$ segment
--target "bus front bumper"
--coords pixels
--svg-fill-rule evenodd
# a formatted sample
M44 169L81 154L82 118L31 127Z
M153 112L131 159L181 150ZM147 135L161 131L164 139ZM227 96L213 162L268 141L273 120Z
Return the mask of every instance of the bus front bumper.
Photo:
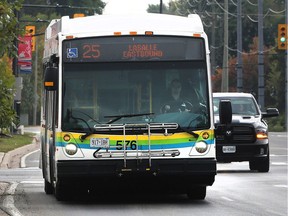
M121 178L154 179L177 180L186 181L186 183L193 185L201 185L205 186L212 185L215 179L216 171L216 159L152 159L150 168L148 159L143 159L141 160L127 160L125 165L123 160L89 160L59 161L57 163L57 178L64 179L84 180L96 180L112 178Z

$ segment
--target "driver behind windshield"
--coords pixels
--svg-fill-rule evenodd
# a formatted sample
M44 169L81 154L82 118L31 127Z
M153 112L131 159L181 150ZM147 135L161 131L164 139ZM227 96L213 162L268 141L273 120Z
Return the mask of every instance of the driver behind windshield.
M163 106L161 107L161 111L162 113L177 112L189 111L189 104L187 104L187 100L184 99L182 95L182 86L181 82L177 79L173 79L168 90L169 94L165 101Z

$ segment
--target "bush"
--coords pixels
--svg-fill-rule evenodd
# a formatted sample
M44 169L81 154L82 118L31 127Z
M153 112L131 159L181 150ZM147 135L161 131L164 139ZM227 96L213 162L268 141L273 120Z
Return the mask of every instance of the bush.
M285 113L280 114L278 117L275 117L267 119L266 120L269 126L269 131L274 132L282 132L287 131L285 119Z

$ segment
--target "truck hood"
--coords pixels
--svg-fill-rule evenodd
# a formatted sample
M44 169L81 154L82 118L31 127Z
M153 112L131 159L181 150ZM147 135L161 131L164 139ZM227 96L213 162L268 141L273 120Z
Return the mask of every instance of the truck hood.
M261 120L261 116L259 115L255 116L245 115L233 115L232 118L232 123L247 123L252 124L256 122L260 122ZM219 121L219 115L215 115L215 122L216 124L219 123L220 119Z

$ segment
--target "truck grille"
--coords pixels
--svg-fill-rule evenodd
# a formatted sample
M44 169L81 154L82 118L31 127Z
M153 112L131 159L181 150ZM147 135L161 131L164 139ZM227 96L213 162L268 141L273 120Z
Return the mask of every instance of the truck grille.
M236 126L232 124L227 126L221 125L216 125L215 133L216 137L216 143L220 144L233 143L253 143L256 141L256 137L255 130L253 126L254 125L246 124L241 124L240 126L238 122Z

